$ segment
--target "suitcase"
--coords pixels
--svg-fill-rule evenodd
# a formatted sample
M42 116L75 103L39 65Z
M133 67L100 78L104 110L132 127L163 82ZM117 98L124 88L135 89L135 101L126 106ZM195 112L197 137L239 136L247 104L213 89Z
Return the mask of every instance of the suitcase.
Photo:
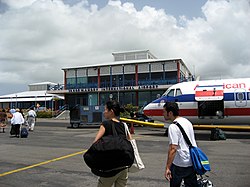
M22 138L27 138L28 136L28 131L26 127L22 127L21 129L20 136Z

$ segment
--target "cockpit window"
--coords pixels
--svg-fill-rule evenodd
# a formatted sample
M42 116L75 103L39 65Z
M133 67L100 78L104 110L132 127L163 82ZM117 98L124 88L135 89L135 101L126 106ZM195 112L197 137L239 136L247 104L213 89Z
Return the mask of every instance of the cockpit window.
M174 95L174 91L176 90L172 89L168 92L167 96L173 97Z
M178 96L182 95L182 93L180 89L176 89L176 96Z

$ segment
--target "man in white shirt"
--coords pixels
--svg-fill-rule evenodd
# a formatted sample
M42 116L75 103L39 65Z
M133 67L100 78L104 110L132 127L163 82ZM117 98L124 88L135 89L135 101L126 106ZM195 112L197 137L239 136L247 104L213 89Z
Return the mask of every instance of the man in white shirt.
M174 123L172 123L168 129L169 145L167 163L166 162L165 178L170 181L170 187L180 187L182 181L184 178L185 187L198 187L196 174L192 164L192 161L190 155L189 148L178 126ZM165 120L169 120L173 122L177 122L182 126L190 140L193 146L197 146L194 135L193 127L191 122L185 118L179 116L179 108L176 102L166 102L164 106L164 111L163 113Z
M33 131L34 129L35 124L36 112L34 110L30 109L28 112L28 119L29 131Z
M11 119L11 126L12 124L15 130L15 136L19 138L20 130L20 126L24 123L24 119L21 113L20 114L20 109L17 108L15 113L13 113L13 115Z

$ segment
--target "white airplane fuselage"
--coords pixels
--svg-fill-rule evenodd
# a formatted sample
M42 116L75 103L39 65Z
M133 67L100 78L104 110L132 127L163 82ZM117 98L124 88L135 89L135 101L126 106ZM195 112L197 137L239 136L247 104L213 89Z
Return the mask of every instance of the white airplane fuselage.
M180 115L185 117L189 119L193 124L250 124L250 78L243 78L239 79L228 79L220 80L198 81L184 82L176 84L172 86L163 94L161 98L155 100L148 104L144 109L144 114L151 117L155 120L164 122L163 111L163 106L166 101L172 101L177 102L180 110Z

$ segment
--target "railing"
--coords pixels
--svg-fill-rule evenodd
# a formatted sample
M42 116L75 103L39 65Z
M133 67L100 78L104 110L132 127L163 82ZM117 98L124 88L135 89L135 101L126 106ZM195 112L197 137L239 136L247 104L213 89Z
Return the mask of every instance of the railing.
M77 84L66 84L67 89L72 89L87 88L97 88L98 87L97 83L81 83Z
M28 109L27 107L27 110L32 109L36 108L35 107L35 105L31 105Z
M177 80L175 79L161 80L155 80L151 79L153 80L139 80L138 83L139 86L146 85L159 85L172 84L176 84L177 82Z
M64 112L64 111L69 109L69 106L67 105L62 106L59 110L54 111L53 116L53 117L57 117L58 116L63 112Z
M135 80L126 80L122 81L112 82L112 85L110 85L110 81L105 81L101 82L100 88L101 86L101 88L110 87L118 87L131 86L135 86Z
M113 82L112 81L112 86L109 81L105 81L100 83L100 88L115 87L121 87L132 86L136 86L135 80L123 80L125 81ZM175 84L177 83L177 79L158 80L156 80L152 79L150 80L139 80L138 83L139 86L152 85L163 85L168 84L166 85ZM96 83L85 83L71 84L69 83L66 85L67 89L77 89L94 88L98 88L98 84Z

